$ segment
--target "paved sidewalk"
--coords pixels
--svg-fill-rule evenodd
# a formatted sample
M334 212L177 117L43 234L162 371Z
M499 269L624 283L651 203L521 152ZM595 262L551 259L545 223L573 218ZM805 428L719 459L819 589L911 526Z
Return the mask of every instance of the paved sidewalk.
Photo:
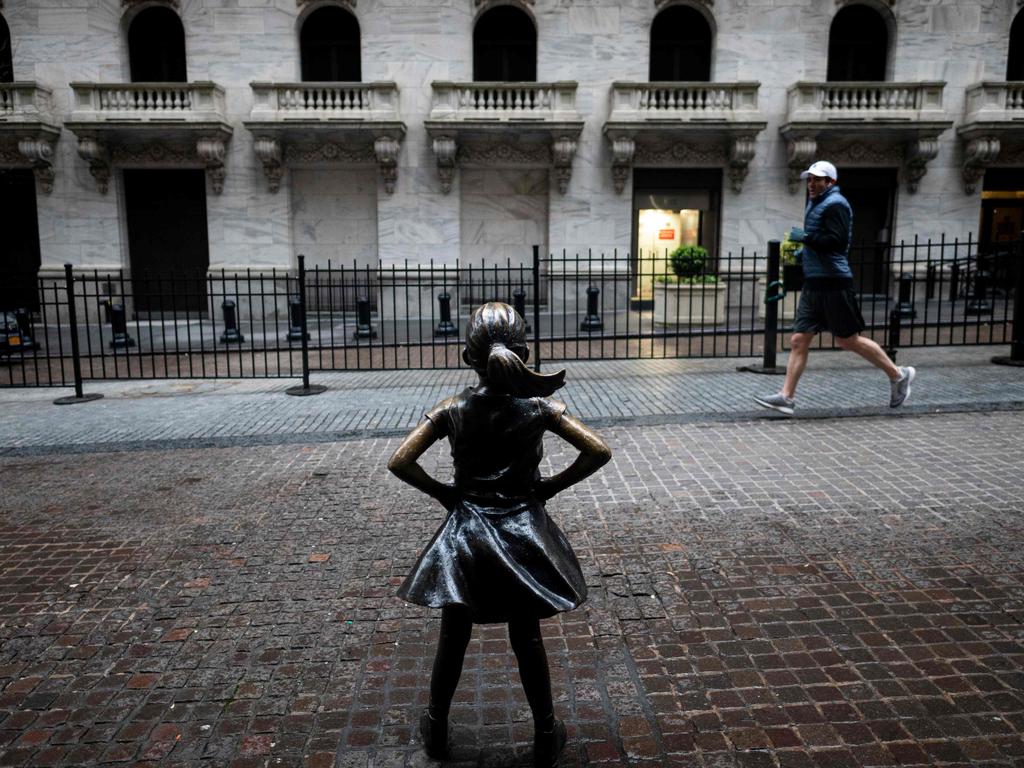
M53 406L53 399L70 393L65 389L0 389L0 455L48 452L319 441L402 433L417 423L426 408L475 380L473 373L465 369L446 371L408 371L313 373L312 381L330 387L323 395L291 398L283 390L300 383L293 380L172 380L86 383L85 392L105 395L100 401L70 406ZM737 372L737 366L754 360L661 360L570 362L567 386L558 394L575 414L597 425L677 423L775 417L753 404L752 396L777 391L782 378ZM901 349L897 362L919 367L911 401L896 414L1024 408L1024 369L991 365L991 356L1008 353L1006 347ZM798 418L889 414L887 381L879 372L849 352L814 351L799 391Z

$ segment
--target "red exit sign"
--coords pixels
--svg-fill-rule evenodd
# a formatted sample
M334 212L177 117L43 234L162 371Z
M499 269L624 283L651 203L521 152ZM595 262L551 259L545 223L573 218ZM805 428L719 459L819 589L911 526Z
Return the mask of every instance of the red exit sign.
M658 240L674 240L676 237L676 231L670 228L668 229L663 229L659 230L658 235Z

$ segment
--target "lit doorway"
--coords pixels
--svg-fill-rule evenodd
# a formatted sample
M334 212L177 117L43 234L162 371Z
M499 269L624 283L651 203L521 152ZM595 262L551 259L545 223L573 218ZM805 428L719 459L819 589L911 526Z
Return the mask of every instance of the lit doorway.
M991 272L995 288L1009 290L1015 285L1016 267L1016 245L1024 230L1024 170L1019 168L986 169L983 185L979 242L979 260L987 262L986 266Z
M635 276L633 291L633 303L642 307L653 301L653 285L656 278L672 273L667 256L680 245L699 245L707 249L709 270L713 270L717 261L718 229L722 175L720 170L668 169L637 169L634 174L633 221L633 245Z

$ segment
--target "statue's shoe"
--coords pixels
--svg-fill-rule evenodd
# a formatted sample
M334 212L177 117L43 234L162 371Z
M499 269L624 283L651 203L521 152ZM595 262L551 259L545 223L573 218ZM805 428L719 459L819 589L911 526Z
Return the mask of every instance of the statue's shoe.
M434 718L428 709L424 711L420 718L419 729L425 752L430 758L439 759L446 757L449 751L449 731L447 718Z
M563 721L555 720L551 731L535 731L534 746L534 758L533 762L534 768L557 768L559 760L567 741L567 732Z

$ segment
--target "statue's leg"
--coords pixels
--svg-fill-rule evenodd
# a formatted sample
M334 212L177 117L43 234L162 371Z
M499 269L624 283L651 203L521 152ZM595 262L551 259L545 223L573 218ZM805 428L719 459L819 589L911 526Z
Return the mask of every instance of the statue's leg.
M432 673L430 692L430 713L435 718L447 718L451 702L460 678L465 654L472 633L472 622L466 609L460 606L447 606L442 609L442 621Z
M509 639L517 659L523 687L534 718L535 729L534 746L534 768L548 768L558 765L559 757L566 743L566 730L564 724L554 717L549 670L538 619L530 618L509 621Z

